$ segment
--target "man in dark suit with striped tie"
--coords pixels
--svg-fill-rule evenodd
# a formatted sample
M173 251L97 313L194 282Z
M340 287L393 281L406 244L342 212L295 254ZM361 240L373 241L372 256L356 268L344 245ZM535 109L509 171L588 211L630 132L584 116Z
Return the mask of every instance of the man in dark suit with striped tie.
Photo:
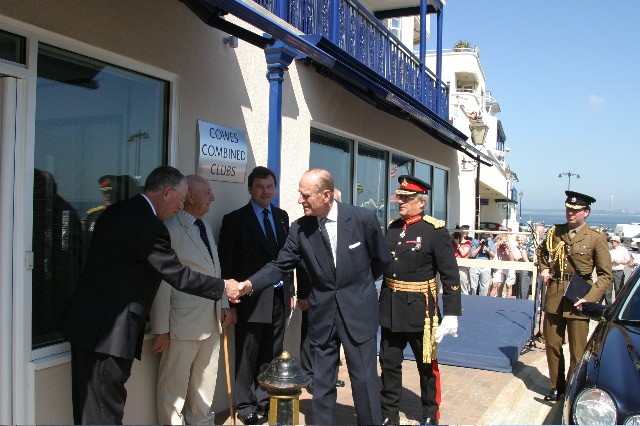
M262 292L246 295L237 306L237 323L235 329L236 367L235 388L235 403L238 417L243 424L257 424L259 415L265 415L268 411L268 395L265 389L257 384L257 375L264 370L275 357L281 354L283 347L285 324L292 308L294 291L291 273L286 275L280 280L276 280ZM258 166L248 175L248 190L251 198L247 205L224 216L219 239L219 255L223 277L239 277L245 279L262 268L267 263L276 258L286 239L289 228L289 219L287 213L271 203L275 195L277 183L275 174L269 168Z

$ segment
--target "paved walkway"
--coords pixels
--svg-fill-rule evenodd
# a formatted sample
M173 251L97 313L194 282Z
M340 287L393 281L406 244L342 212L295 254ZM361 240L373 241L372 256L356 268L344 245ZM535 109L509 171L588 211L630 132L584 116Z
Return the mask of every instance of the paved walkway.
M543 397L548 389L546 359L543 347L539 344L520 357L512 373L505 373L444 365L440 365L443 394L442 399L440 424L561 424L561 403L552 404L544 401ZM401 398L401 423L406 424L419 424L422 414L419 395L419 380L414 361L403 361L403 392ZM356 424L347 369L343 366L339 371L339 378L345 381L345 387L338 388L336 418L336 424ZM304 389L300 399L300 423L305 424L305 418L311 414L311 396ZM232 424L231 418L222 414L216 419L219 423ZM262 424L268 423L265 417ZM566 346L565 353L569 353Z

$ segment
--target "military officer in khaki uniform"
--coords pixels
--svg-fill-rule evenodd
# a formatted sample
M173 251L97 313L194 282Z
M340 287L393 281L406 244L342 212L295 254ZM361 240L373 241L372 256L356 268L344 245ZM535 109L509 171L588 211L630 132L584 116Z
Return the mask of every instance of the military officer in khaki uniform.
M399 404L402 387L402 371L403 351L408 343L412 349L419 373L423 414L422 424L437 424L439 419L440 387L437 357L437 343L447 334L457 336L457 317L461 315L461 295L458 266L454 255L451 237L445 226L445 222L423 214L430 185L412 176L399 176L400 187L396 192L400 217L390 223L386 236L386 240L394 260L385 272L379 300L381 333L380 359L383 388L381 394L383 425L399 424ZM435 277L439 273L443 288L443 318L440 314L437 300L438 296Z
M571 373L585 350L588 334L589 320L580 314L578 306L584 302L599 302L610 285L612 277L611 260L605 235L598 231L591 229L585 222L590 213L590 205L596 201L593 197L571 191L565 191L567 198L565 202L567 223L553 226L547 234L546 240L538 247L538 255L543 283L547 286L544 307L545 314L544 325L544 334L551 390L545 396L545 401L557 401L565 391L566 379ZM578 274L591 284L591 289L583 298L574 303L563 296L573 274ZM568 334L570 355L569 369L565 377L564 356L562 346L566 330ZM592 273L594 268L598 277L595 283L592 278Z

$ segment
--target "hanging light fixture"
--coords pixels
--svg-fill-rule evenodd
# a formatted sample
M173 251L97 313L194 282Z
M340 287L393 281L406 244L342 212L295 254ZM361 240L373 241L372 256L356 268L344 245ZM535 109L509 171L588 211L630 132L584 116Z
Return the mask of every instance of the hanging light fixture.
M483 122L481 117L479 117L474 120L470 120L469 128L471 132L471 139L474 145L481 146L485 144L486 137L489 129L487 125Z

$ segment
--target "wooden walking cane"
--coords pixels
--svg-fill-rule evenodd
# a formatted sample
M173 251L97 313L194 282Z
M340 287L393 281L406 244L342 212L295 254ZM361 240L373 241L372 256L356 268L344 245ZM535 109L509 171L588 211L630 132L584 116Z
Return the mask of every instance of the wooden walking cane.
M236 420L233 405L230 370L229 363L228 338L227 328L223 326L223 346L225 363L225 367L228 397L230 413L233 425L236 425Z

